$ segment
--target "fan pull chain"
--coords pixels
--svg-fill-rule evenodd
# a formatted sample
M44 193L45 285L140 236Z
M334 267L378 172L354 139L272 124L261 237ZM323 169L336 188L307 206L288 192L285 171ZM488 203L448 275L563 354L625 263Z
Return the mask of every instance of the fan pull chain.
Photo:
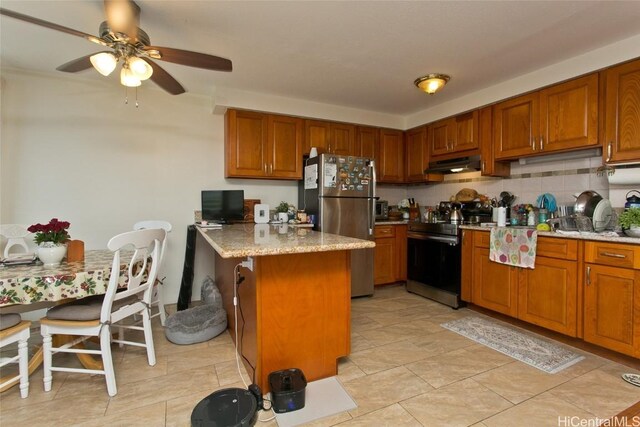
M135 105L137 109L139 107L138 98L138 91L136 86L135 91L135 101L136 99Z
M125 105L128 105L128 90L127 86L123 86L125 87Z

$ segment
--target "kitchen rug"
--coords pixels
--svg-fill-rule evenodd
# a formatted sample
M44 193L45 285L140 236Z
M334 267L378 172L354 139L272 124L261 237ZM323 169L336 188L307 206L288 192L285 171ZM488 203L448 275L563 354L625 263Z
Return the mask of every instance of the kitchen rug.
M335 376L307 383L305 394L305 407L295 411L275 415L279 427L292 427L311 422L315 420L357 408L357 405L342 386Z
M477 342L548 373L554 374L584 359L584 357L557 344L525 331L487 319L476 317L467 317L441 324L441 326Z

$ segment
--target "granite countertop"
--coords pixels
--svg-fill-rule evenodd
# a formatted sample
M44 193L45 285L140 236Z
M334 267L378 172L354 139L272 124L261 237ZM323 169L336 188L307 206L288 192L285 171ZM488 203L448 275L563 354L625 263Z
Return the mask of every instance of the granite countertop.
M640 245L640 238L625 236L614 236L609 234L589 233L569 232L565 233L550 231L538 231L538 236L543 236L557 238L561 238L585 240L602 241L617 243L627 243ZM489 231L492 227L469 225L461 225L460 228L464 229L480 231Z
M358 239L310 230L306 228L294 227L284 224L234 224L232 225L225 225L220 229L205 229L197 227L200 233L222 258L231 258L251 256L263 256L274 255L360 249L376 247L374 241Z

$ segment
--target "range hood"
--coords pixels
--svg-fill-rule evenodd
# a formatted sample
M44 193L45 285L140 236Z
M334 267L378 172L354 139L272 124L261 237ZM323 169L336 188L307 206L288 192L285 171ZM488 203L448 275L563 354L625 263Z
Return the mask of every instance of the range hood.
M447 173L470 172L480 170L481 166L481 162L479 154L474 156L470 156L432 162L430 162L428 167L424 172L425 174L434 173Z

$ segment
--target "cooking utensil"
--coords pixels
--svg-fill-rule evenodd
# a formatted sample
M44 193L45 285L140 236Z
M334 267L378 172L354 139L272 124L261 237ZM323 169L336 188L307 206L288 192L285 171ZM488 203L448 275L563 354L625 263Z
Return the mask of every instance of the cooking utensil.
M604 198L596 192L591 190L583 191L576 199L574 211L576 215L583 215L589 218L592 218L595 209L598 203Z
M464 217L460 209L461 206L457 203L453 203L455 204L452 204L452 210L450 214L450 222L453 224L461 224L464 219Z

